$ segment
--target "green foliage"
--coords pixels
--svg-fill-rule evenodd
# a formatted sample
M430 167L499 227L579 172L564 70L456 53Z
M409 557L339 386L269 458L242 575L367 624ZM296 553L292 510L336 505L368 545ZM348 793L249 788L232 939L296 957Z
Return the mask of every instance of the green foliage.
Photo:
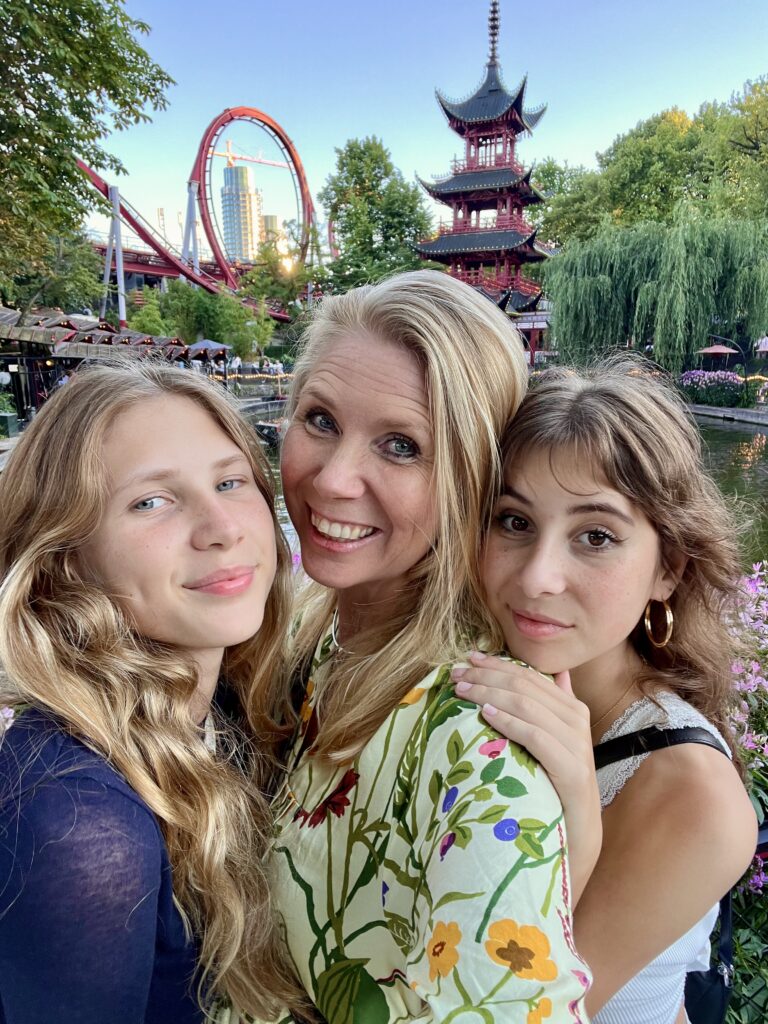
M180 337L189 345L201 338L232 346L234 352L243 357L249 356L255 344L259 344L259 332L271 334L273 327L265 327L264 318L271 320L263 310L259 311L243 303L241 299L225 292L215 294L190 286L179 279L170 283L168 291L159 297L159 309L166 334Z
M146 34L149 26L128 16L120 0L3 0L2 13L4 42L0 70L0 233L0 281L6 288L22 263L30 271L47 260L47 238L74 232L95 200L95 194L75 163L76 154L95 170L121 171L123 165L100 145L110 133L149 119L145 107L160 109L166 105L164 91L173 81L140 46L137 37Z
M337 158L336 170L328 178L319 198L333 224L339 255L328 267L331 284L335 290L346 290L397 271L421 268L425 265L413 248L416 242L430 234L431 225L422 192L415 184L408 183L393 163L389 152L377 137L349 140L343 148L336 150Z
M696 207L681 206L670 224L643 221L626 228L605 226L591 240L571 243L563 252L549 260L545 270L545 284L554 307L552 330L562 357L575 362L586 362L632 342L640 351L651 342L655 361L675 373L694 363L696 350L707 345L710 332L735 337L741 332L754 339L768 328L768 223L701 216Z
M0 391L0 413L9 414L7 413L16 414L16 407L11 394L6 391Z
M73 312L84 307L91 307L98 302L102 292L100 259L85 236L78 232L43 240L37 257L30 261L21 261L15 265L12 275L4 276L0 272L0 296L4 304L11 304L25 312L33 306L38 305L60 308L66 312Z
M543 238L559 246L590 239L603 230L607 224L627 227L649 221L672 224L679 204L702 206L710 212L741 219L763 219L768 205L768 80L763 79L748 83L726 103L707 103L692 118L676 107L654 115L617 138L609 148L598 155L598 171L567 167L548 157L534 170L534 180L547 199L544 206L530 211Z
M144 288L143 293L143 305L139 307L133 312L129 313L128 325L131 329L154 336L166 336L170 334L168 326L163 319L161 311L159 294L157 289Z

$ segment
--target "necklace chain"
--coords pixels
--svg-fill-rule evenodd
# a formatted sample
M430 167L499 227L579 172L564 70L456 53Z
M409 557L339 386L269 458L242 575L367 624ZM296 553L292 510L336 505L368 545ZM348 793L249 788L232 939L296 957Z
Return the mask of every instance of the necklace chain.
M590 728L592 731L605 720L608 716L627 696L635 685L635 681L633 680L621 695L598 719L591 723Z

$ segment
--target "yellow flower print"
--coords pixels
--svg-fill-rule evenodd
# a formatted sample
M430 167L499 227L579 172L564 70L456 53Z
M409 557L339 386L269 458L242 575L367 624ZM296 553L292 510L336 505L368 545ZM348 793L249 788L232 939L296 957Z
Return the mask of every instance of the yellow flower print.
M533 1009L529 1011L526 1020L526 1024L542 1024L543 1018L551 1016L552 1004L549 998L543 997L536 1005Z
M310 719L312 713L311 698L314 691L314 683L312 679L310 679L307 684L305 691L305 697L300 710L300 720L305 723Z
M418 702L426 691L426 688L416 687L407 693L399 702L400 706L407 705L412 705Z
M489 939L485 944L486 951L491 959L521 978L540 981L552 981L558 973L555 963L549 958L550 944L545 934L533 925L520 925L508 918L493 923L489 929Z
M433 933L427 944L427 950L430 966L430 981L434 981L437 976L447 977L459 961L459 954L457 948L462 936L459 926L456 922L445 923L437 922Z

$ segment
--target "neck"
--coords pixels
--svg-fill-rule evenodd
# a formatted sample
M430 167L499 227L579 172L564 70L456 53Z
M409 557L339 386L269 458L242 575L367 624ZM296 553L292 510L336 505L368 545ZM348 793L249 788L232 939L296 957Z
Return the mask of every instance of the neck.
M395 585L385 591L380 585L375 588L350 588L336 592L338 617L337 637L341 645L354 644L354 638L364 632L386 627L401 610L403 606L403 591Z
M641 693L635 683L640 672L642 661L628 642L570 671L573 693L589 707L593 741L597 741Z
M195 651L194 655L198 668L198 685L190 703L194 721L199 724L203 722L208 714L218 681L223 657L223 649L216 650L205 650Z

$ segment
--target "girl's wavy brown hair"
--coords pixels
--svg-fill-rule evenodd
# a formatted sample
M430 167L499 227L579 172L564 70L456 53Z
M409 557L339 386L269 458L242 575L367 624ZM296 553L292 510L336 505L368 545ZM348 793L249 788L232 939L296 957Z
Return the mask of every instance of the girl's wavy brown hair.
M48 402L23 434L0 478L0 663L5 673L0 703L25 703L52 714L64 728L109 761L157 816L172 864L174 897L187 927L202 946L199 997L203 1006L219 995L252 1015L272 1018L283 1004L300 1007L303 1002L282 948L272 909L265 855L272 822L262 787L269 768L259 750L261 724L257 707L279 682L289 607L290 554L274 514L274 488L256 436L219 387L190 372L149 361L79 370ZM101 521L108 493L107 469L101 457L105 435L120 413L140 402L168 395L185 398L204 410L247 456L259 488L273 512L278 569L258 634L225 652L223 673L240 711L238 732L222 717L217 723L221 745L231 756L214 756L206 746L189 708L198 679L190 655L137 634L115 599L82 571L77 552Z
M587 467L642 511L657 533L665 566L671 552L681 552L688 561L670 602L675 624L669 645L659 650L649 642L641 619L630 638L647 669L638 683L648 695L661 685L673 690L697 708L717 727L734 750L728 714L733 694L731 664L738 646L733 633L733 611L739 595L742 523L704 467L700 432L671 381L646 361L617 355L584 370L561 368L544 371L535 381L501 439L504 464L514 464L533 452L548 452L550 459L564 452L573 463Z
M318 698L321 724L315 752L340 763L350 760L361 750L406 692L438 665L465 653L485 618L478 570L483 526L491 512L501 470L498 441L503 426L522 400L528 377L522 340L508 318L482 294L445 273L425 270L406 273L323 300L306 332L296 367L290 410L292 416L314 368L334 341L351 335L374 345L380 337L413 353L423 370L434 438L434 454L431 485L440 530L426 556L412 567L402 589L402 599L396 612L364 635L355 637L355 654L337 658ZM301 622L292 647L292 676L302 675L324 629L328 627L336 601L336 593L314 583L307 587L300 605Z

